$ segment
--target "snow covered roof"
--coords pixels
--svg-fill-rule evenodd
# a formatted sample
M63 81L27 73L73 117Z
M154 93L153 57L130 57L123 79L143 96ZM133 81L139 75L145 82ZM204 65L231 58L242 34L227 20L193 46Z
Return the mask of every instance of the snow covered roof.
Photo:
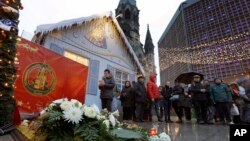
M101 14L89 16L90 17L83 17L74 19L66 20L57 23L51 24L46 24L37 26L37 29L35 30L35 34L37 34L39 33L43 35L49 33L53 31L59 30L63 30L67 28L71 28L73 25L77 25L79 26L87 22L89 22L93 20L101 19L106 17L111 18L113 22L116 26L118 31L129 50L129 52L133 57L133 58L140 70L143 74L145 77L145 72L141 64L132 47L126 37L118 22L116 18L111 11L110 12L106 12Z
M49 32L51 32L55 30L62 30L66 28L70 28L74 25L82 25L84 23L89 22L93 20L100 19L106 17L112 17L112 12L106 12L101 14L95 15L93 15L88 17L84 17L73 19L65 20L57 23L49 24L45 24L37 26L37 28L35 32L36 35L38 33L45 34Z

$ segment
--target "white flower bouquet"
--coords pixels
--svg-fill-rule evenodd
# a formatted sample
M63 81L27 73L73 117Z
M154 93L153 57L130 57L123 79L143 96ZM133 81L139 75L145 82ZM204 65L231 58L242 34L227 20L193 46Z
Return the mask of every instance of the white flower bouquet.
M37 128L35 131L35 135L33 140L51 140L74 141L114 141L118 140L123 141L129 140L134 141L143 141L148 138L147 134L144 134L138 130L127 128L117 120L119 113L118 111L111 113L104 109L104 110L100 111L96 105L87 106L76 100L75 99L69 100L66 98L53 101L46 109L41 112L41 116L35 121L34 121ZM27 121L25 121L24 124L27 125Z

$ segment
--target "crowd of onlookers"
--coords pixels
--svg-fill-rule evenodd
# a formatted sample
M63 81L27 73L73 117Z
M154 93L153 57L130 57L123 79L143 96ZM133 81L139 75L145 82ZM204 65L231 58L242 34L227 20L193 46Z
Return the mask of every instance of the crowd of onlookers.
M205 80L201 81L201 76L197 75L194 75L192 84L186 85L176 83L173 88L167 85L158 87L156 83L156 75L151 72L148 82L145 82L145 78L143 76L139 76L137 82L126 81L125 85L120 94L120 98L123 110L123 121L131 121L133 120L137 122L152 121L153 113L157 116L159 122L163 122L164 118L166 122L171 123L171 109L173 108L178 118L177 123L182 123L185 115L185 122L191 122L191 119L195 117L198 124L213 124L217 122L224 124L250 124L250 80L246 78L242 78L229 85L223 82L221 79L217 78L212 82ZM115 86L115 82L109 70L108 69L104 71L104 79L99 81L99 87L101 91L101 95L102 109L106 108L110 111L112 110L113 90Z

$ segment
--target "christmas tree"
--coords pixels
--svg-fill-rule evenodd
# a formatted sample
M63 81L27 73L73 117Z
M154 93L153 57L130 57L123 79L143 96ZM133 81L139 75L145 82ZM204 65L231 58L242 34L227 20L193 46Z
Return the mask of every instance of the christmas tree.
M6 128L9 126L5 126L11 124L13 120L13 111L15 107L14 95L13 94L15 82L16 74L15 60L16 56L16 44L18 36L18 26L19 20L18 22L19 14L19 9L22 9L22 4L21 6L20 0L0 0L0 127L1 129Z

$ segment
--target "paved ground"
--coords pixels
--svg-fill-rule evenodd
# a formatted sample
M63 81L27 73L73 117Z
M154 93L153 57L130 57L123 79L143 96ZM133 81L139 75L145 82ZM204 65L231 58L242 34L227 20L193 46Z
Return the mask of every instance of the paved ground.
M172 141L229 141L229 126L217 125L202 125L187 123L180 124L172 123L167 123L169 124L163 123L159 123L158 126L159 124L158 130L160 134L163 130L164 131L171 137ZM149 129L153 126L152 123L141 123L143 124L138 124L140 125L148 129Z
M229 141L229 126L221 125L201 125L195 124L195 121L192 122L194 123L185 123L181 124L173 123L167 123L167 124L163 122L154 124L158 126L158 133L160 133L164 131L171 137L172 141ZM145 122L143 123L139 123L139 125L148 129L152 128L153 126L153 123L149 122ZM9 134L5 136L0 136L0 141L14 141Z
M4 136L0 136L0 141L14 141L10 135L6 135Z

